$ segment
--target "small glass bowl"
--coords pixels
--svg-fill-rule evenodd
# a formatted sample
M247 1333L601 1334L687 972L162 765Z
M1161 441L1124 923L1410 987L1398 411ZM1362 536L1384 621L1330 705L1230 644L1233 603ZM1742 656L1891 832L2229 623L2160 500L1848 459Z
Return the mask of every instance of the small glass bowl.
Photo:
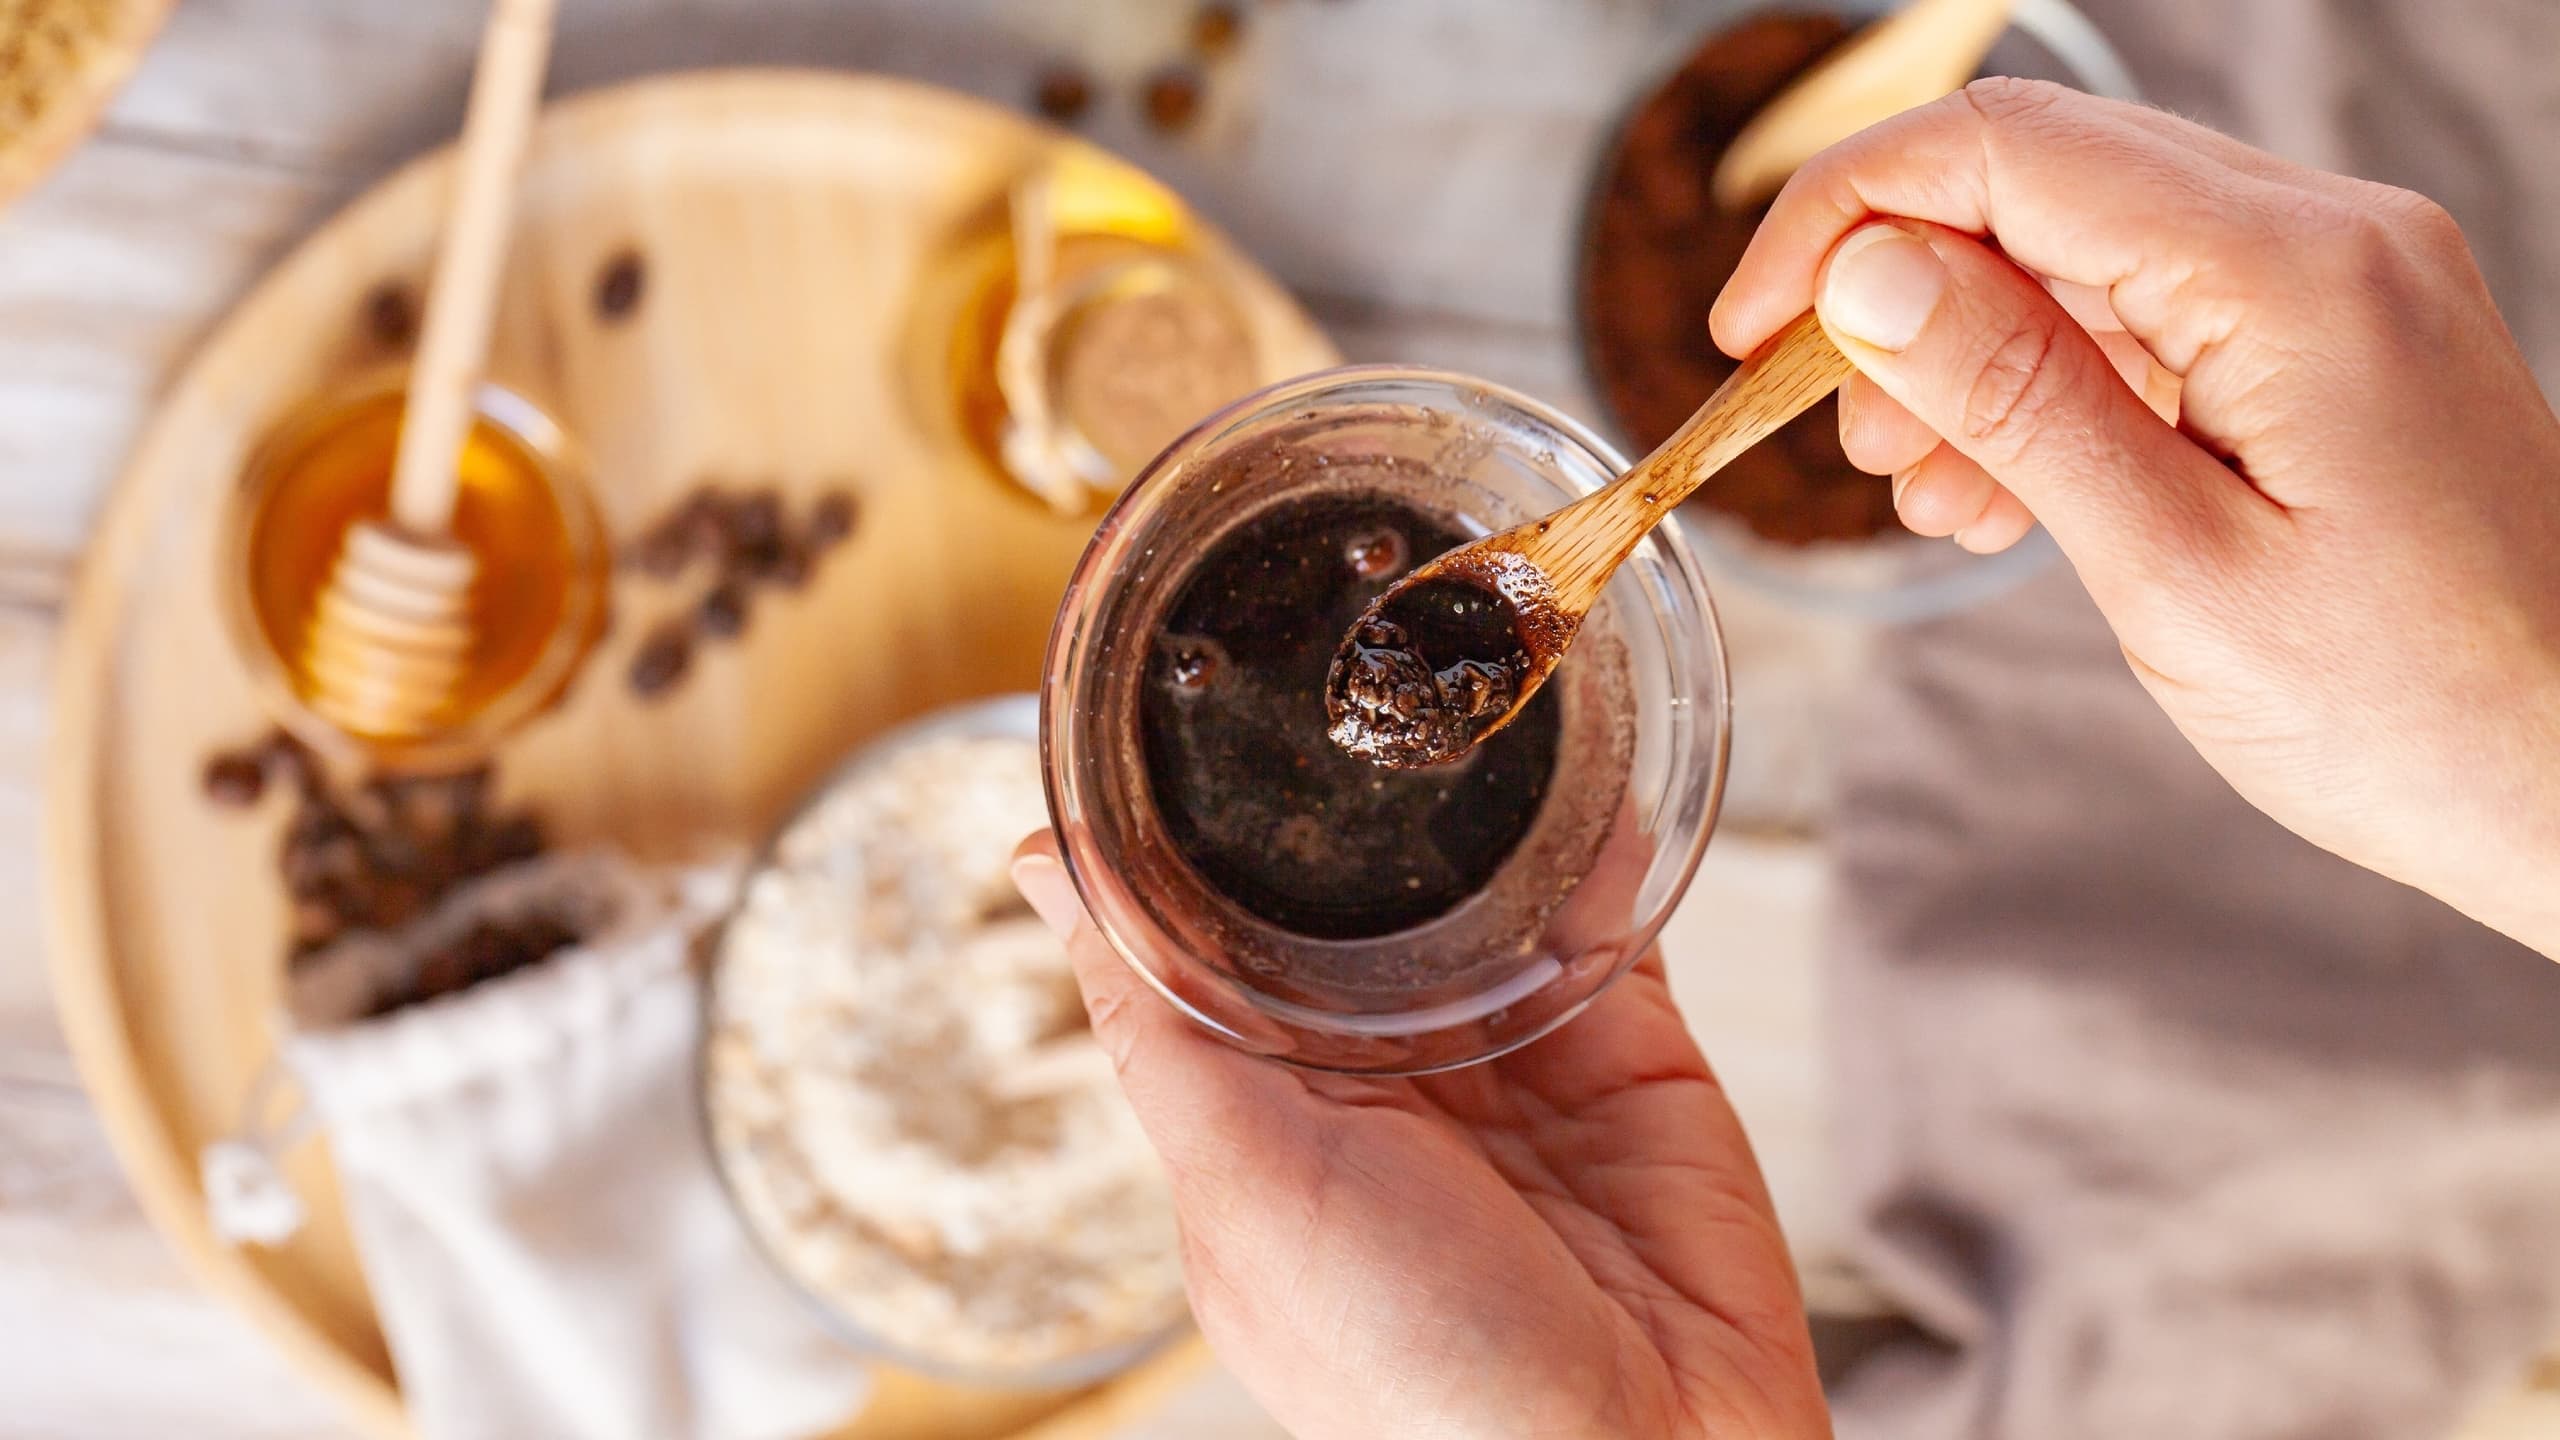
M1702 570L1676 521L1660 526L1617 573L1549 687L1562 697L1556 777L1532 827L1480 892L1431 921L1375 938L1320 941L1278 929L1214 890L1175 849L1153 800L1137 713L1148 653L1195 563L1223 536L1282 501L1317 493L1385 493L1476 535L1524 522L1607 484L1624 462L1589 431L1532 400L1485 382L1433 370L1357 366L1287 381L1213 415L1154 461L1107 515L1071 580L1048 651L1041 732L1050 808L1069 872L1103 935L1145 980L1191 1018L1241 1048L1311 1068L1378 1075L1423 1073L1486 1060L1532 1041L1574 1016L1644 952L1692 876L1721 803L1731 713L1721 634Z
M710 1038L726 1012L720 993L731 921L758 873L774 863L778 846L822 802L899 753L927 742L956 738L1034 739L1040 726L1038 697L1017 693L958 704L915 718L867 742L809 791L774 828L755 857L730 913L699 942L697 968L702 981L702 1044L698 1047L693 1090L701 1138L719 1186L758 1255L834 1339L862 1356L947 1383L983 1389L1025 1391L1070 1390L1108 1380L1149 1360L1193 1328L1188 1313L1162 1328L1075 1353L1003 1369L951 1360L884 1332L851 1314L799 1271L748 1203L713 1114L714 1063Z
M2005 551L1977 556L1948 540L1918 537L1896 527L1866 539L1792 544L1765 539L1736 518L1695 502L1682 510L1711 575L1738 581L1805 612L1890 624L1918 621L1966 609L2007 592L2051 563L2061 553L2041 527ZM1980 74L2054 80L2105 98L2139 100L2139 91L2121 59L2093 24L2066 0L2015 0L2008 28L1985 59ZM1900 7L1903 0L1748 0L1716 6L1698 44L1759 12L1829 12L1872 21ZM1673 51L1674 63L1685 61L1693 46ZM1596 402L1607 416L1606 397ZM1605 182L1605 165L1594 187Z
M223 608L227 627L266 709L287 729L316 748L406 769L433 769L472 763L561 695L604 625L611 555L571 439L533 403L510 391L484 383L474 395L475 423L463 450L453 529L480 560L471 595L479 632L464 688L442 724L428 734L400 737L351 733L317 711L299 647L351 524L388 515L389 483L404 397L402 374L384 371L321 395L286 416L251 453L226 516Z

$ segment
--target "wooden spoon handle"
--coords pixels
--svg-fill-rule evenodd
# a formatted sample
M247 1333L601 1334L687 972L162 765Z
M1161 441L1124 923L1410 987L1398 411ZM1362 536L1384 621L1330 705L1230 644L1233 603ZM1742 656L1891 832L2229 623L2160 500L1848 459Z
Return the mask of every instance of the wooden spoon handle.
M459 457L472 417L472 396L480 378L511 226L514 193L547 66L555 0L494 0L476 65L447 210L408 391L391 495L391 514L402 529L422 538L441 538L447 532L459 481Z
M1502 546L1530 557L1547 576L1557 609L1576 616L1587 612L1614 571L1659 521L1727 463L1760 442L1840 385L1853 368L1808 310L1750 356L1676 432L1618 480L1553 515L1501 536Z

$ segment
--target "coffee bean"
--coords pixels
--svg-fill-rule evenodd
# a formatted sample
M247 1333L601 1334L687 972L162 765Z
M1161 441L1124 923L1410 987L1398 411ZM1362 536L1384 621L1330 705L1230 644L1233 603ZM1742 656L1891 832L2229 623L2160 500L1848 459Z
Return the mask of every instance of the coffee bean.
M207 798L219 805L236 808L253 805L263 792L266 775L258 757L253 754L227 753L214 756L203 769L202 786Z
M1243 27L1243 17L1235 5L1224 3L1204 4L1194 15L1191 30L1191 40L1194 51L1204 58L1218 58L1232 52L1240 39Z
M315 949L326 945L338 938L345 926L334 904L327 897L313 897L297 900L293 903L290 915L291 940L297 948Z
M399 787L398 822L416 843L433 852L448 848L457 832L484 807L491 771L486 765L456 774L407 780Z
M1202 101L1202 90L1199 77L1187 68L1176 67L1159 72L1147 81L1142 91L1142 109L1147 122L1159 132L1171 134L1187 130L1197 121Z
M691 639L689 631L679 623L663 624L645 640L634 657L629 670L628 684L635 696L643 700L659 699L684 678L691 661Z
M850 537L859 519L859 500L850 486L839 486L819 498L810 514L806 534L812 546L822 551Z
M671 517L646 531L626 549L626 558L645 575L660 581L672 580L680 575L695 553L692 533L686 525L677 523L682 517Z
M645 268L637 251L624 249L610 258L600 272L595 286L594 303L599 316L609 322L620 321L633 312L642 298L645 279Z
M404 282L384 281L367 294L364 304L365 331L373 344L385 349L405 349L415 341L418 319L417 304L413 293Z
M363 879L367 860L360 835L333 811L306 809L289 825L280 849L279 870L289 893L297 898L311 898Z
M485 853L490 870L536 858L545 849L546 837L541 823L529 814L518 814L507 818L487 833Z
M738 499L729 512L729 538L734 552L764 549L779 544L785 535L784 514L779 490L769 488L752 492Z
M471 981L468 952L460 941L433 949L418 961L411 987L382 1008L386 1010L457 992L466 987Z
M736 580L728 580L715 587L704 596L696 610L696 625L701 634L719 639L733 639L744 630L749 616L749 600L745 587Z
M806 543L785 542L775 547L770 555L762 559L757 571L758 577L785 590L798 590L806 585L814 572L814 553Z
M325 781L325 773L316 755L300 740L281 728L276 728L260 744L257 753L269 777L289 782L304 796L316 794Z
M1061 124L1070 124L1080 117L1090 108L1093 87L1089 78L1082 70L1066 65L1058 65L1044 71L1037 81L1034 96L1035 107L1044 117Z

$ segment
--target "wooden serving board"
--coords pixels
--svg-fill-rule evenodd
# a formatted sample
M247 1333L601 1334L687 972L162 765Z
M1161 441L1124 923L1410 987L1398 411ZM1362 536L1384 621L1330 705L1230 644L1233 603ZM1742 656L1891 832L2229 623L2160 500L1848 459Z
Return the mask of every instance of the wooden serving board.
M1007 181L1045 151L1150 183L1110 158L995 107L910 83L803 72L743 71L661 78L574 98L545 115L528 166L490 375L545 408L584 446L593 489L613 535L625 539L707 477L804 496L848 482L861 499L860 527L799 594L763 593L744 641L699 650L690 679L660 704L635 704L623 676L638 638L691 591L618 580L615 623L561 709L525 731L499 760L503 800L537 806L565 844L607 839L647 858L757 837L841 756L876 730L951 701L1034 686L1052 614L1091 521L1060 518L987 470L941 408L930 262L956 234L1000 223ZM198 1272L383 1437L408 1433L322 1145L302 1146L287 1171L314 1209L304 1233L274 1251L226 1248L210 1233L195 1171L201 1146L236 1129L254 1077L271 1052L287 920L274 860L285 804L221 811L200 797L203 759L266 728L218 617L217 533L245 457L269 425L364 359L364 298L383 280L421 278L448 180L444 155L412 163L341 214L269 276L212 336L162 406L103 515L65 624L48 795L49 905L56 997L72 1048L146 1209ZM1196 1341L1084 1395L983 1394L893 1374L843 1434L864 1437L1088 1436L1149 1404L1198 1360ZM1204 229L1195 243L1238 268L1249 326L1273 375L1332 364L1333 350L1284 294ZM641 303L619 324L600 321L592 292L601 267L627 247L646 263Z

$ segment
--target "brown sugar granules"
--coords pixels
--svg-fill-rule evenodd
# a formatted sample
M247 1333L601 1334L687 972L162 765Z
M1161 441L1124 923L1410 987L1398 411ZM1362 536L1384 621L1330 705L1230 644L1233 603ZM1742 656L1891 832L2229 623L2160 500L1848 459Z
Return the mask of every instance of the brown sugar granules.
M1822 15L1770 15L1746 21L1710 39L1626 121L1595 194L1582 259L1580 287L1584 341L1593 377L1626 445L1641 454L1672 434L1736 367L1709 337L1708 312L1765 213L1729 214L1715 206L1708 184L1719 157L1755 112L1852 32L1846 21ZM1890 485L1851 466L1838 446L1836 402L1826 398L1762 445L1737 458L1696 493L1695 502L1735 515L1763 538L1796 544L1866 538L1895 524Z

